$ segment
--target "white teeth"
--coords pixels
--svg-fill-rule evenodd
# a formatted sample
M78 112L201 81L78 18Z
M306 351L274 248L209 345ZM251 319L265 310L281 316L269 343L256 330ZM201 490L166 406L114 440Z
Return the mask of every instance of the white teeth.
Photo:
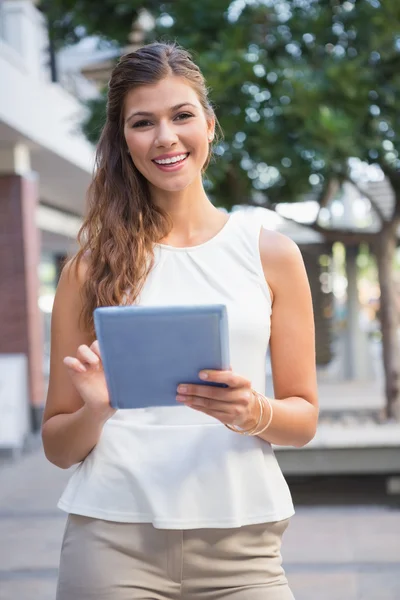
M188 155L188 153L186 154L184 154L176 156L171 158L158 160L153 160L158 164L162 164L160 165L169 164L173 164L177 162L179 162L185 159Z

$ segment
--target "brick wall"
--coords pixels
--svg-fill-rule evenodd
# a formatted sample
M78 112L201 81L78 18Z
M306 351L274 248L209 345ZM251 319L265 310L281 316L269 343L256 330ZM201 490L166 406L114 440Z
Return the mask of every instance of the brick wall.
M30 401L33 406L43 405L42 342L42 328L41 315L38 305L39 282L38 277L38 267L40 256L40 245L39 232L34 221L37 202L37 182L33 179L24 178L18 175L0 175L0 324L0 353L25 353L28 358L30 383Z

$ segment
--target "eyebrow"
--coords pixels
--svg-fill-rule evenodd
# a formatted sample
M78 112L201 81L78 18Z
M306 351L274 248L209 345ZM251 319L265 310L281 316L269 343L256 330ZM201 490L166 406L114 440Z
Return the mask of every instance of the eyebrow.
M136 116L145 116L147 117L154 116L154 113L144 111L140 111L132 114L128 117L127 118L125 122L127 122L131 119ZM183 107L184 106L190 106L197 109L198 107L195 105L189 102L185 102L176 105L170 108L170 112L173 112Z

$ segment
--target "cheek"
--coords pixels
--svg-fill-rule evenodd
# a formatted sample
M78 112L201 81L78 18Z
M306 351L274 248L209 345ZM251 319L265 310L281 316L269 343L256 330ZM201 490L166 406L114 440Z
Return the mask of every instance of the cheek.
M203 160L207 156L208 152L208 147L209 149L207 136L202 129L202 131L196 131L193 132L193 133L188 139L195 150L197 156L199 160Z
M131 130L126 133L125 137L126 143L130 151L132 157L134 161L139 161L143 160L148 153L149 149L149 142L144 135L135 135Z
M208 142L208 136L207 131L206 129L202 127L202 128L197 130L197 135L196 135L198 142L202 147L206 147Z

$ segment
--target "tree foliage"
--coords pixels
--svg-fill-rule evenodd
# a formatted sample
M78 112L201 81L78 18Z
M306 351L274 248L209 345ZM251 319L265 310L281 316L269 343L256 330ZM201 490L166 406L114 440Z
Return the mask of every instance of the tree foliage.
M45 8L60 39L68 43L82 35L97 34L125 45L133 24L143 7L154 16L155 27L147 33L147 41L158 39L176 40L191 51L205 74L225 137L216 150L218 164L210 167L211 193L227 206L242 201L275 202L297 200L304 191L322 188L332 176L346 174L348 158L355 156L370 163L378 163L399 191L400 112L396 108L396 98L400 97L400 3L396 0L346 0L203 0L197 3L178 0L164 2L125 0L96 3L90 0L54 0ZM96 127L90 120L86 127L92 134L98 131L104 108L104 100L92 106Z
M312 227L323 232L327 240L338 239L357 245L362 239L370 244L376 254L381 292L381 320L387 409L386 416L400 418L400 355L397 334L398 322L391 268L393 263L400 217L400 112L396 106L400 93L400 1L396 0L203 0L196 2L185 0L105 0L100 4L91 0L42 0L42 6L49 18L54 47L92 34L110 40L123 47L132 39L130 34L143 8L152 15L155 26L146 32L146 40L175 40L191 51L207 80L217 115L226 137L215 149L218 161L209 167L207 185L210 197L226 207L247 202L268 206L278 202L300 200L306 192L312 192L324 206L341 180L349 177L349 159L355 157L381 168L391 184L395 200L392 216L389 220L370 196L370 201L381 224L377 233L325 230L316 222ZM97 138L105 112L105 97L91 103L91 115L84 129L93 141Z

